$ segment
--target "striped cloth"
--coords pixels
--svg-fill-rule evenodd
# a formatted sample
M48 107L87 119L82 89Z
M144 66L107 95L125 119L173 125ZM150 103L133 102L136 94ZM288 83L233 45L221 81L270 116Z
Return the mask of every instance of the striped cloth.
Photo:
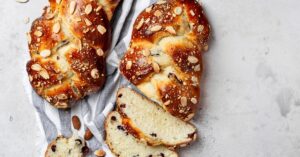
M116 12L112 23L113 29L112 49L107 58L107 80L103 89L98 93L91 95L80 101L72 109L66 110L57 110L50 105L33 91L28 81L26 81L26 88L30 101L34 106L39 119L41 129L45 136L41 138L41 141L37 144L37 148L41 155L42 157L49 142L56 138L58 135L71 136L76 130L73 129L71 122L71 116L76 115L81 119L82 125L81 130L77 133L83 137L86 128L90 129L95 136L87 143L91 150L89 156L93 156L94 151L100 148L104 149L107 153L107 157L113 157L113 156L104 142L103 134L104 130L103 125L105 117L115 106L116 90L121 86L129 86L129 83L121 77L118 68L119 61L129 44L131 36L132 27L135 20L139 13L145 8L157 0L123 0Z

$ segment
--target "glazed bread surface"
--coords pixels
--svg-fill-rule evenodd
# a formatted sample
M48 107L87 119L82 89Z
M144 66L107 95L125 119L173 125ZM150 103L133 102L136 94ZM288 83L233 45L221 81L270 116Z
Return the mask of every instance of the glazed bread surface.
M113 11L118 4L119 0L50 0L50 6L45 8L42 16L34 21L32 25L31 30L28 34L28 40L31 59L27 64L27 71L29 76L29 80L32 86L38 94L44 98L54 106L58 108L69 108L73 102L82 98L90 93L98 91L102 86L105 80L105 57L106 51L110 48L111 40L111 32L110 21Z
M71 136L73 137L67 138L66 138L62 136L57 137L56 139L49 144L45 153L45 157L85 157L87 154L89 150L89 149L83 139L82 139L76 135Z
M145 141L151 145L160 145L162 144L167 146L174 147L181 146L181 147L185 146L190 143L196 139L196 129L193 125L178 118L173 116L157 104L145 98L141 95L129 88L120 88L117 95L117 111L121 114L122 118L122 123L128 131L131 134L141 141Z
M178 156L176 152L170 150L163 146L149 146L146 144L140 141L128 133L128 132L125 128L122 123L121 115L117 112L115 111L110 113L107 117L105 122L106 142L107 143L109 147L116 156L123 157L131 157L135 156L144 157L176 157Z
M203 70L202 53L208 49L208 43L210 31L210 27L202 8L200 4L194 0L160 0L154 4L145 9L137 18L134 24L130 46L120 64L120 71L129 81L135 85L148 97L157 102L173 115L187 121L193 117L197 108L199 102L200 92L200 80Z

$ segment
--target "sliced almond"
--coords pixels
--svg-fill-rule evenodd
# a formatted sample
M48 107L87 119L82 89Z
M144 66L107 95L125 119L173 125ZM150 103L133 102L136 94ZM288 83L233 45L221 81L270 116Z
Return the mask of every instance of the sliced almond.
M87 128L87 129L84 135L84 139L88 141L89 140L93 137L93 135L91 131Z
M54 24L52 29L54 33L59 33L61 28L60 23L58 22Z
M170 33L172 34L176 34L176 33L175 29L171 26L167 26L165 29Z
M72 121L73 127L77 130L79 130L81 127L81 123L79 117L75 115L75 116L72 117Z
M64 100L68 99L67 95L65 94L61 94L56 97L60 100Z
M31 35L30 33L26 33L27 37L28 44L31 44L32 40Z
M198 33L199 32L202 32L204 28L204 26L203 25L199 25L197 28Z
M152 10L153 5L149 6L149 7L144 10L148 13Z
M154 63L153 61L152 66L154 70L154 72L159 73L160 71L160 67L155 61Z
M40 57L41 56L44 58L46 58L50 56L51 54L51 50L47 49L44 49L46 50L42 50L40 53Z
M164 103L165 107L166 106L170 105L171 101L169 100L165 102Z
M104 157L106 154L104 150L97 150L94 152L94 156L95 155L98 157Z
M56 0L56 3L59 4L61 3L61 0Z
M39 73L40 76L45 79L49 79L50 77L47 71L45 70L41 70Z
M200 64L199 64L194 67L194 71L198 72L199 70L200 72L201 68Z
M95 68L91 70L91 74L92 78L97 79L100 77L98 69Z
M194 104L197 104L197 99L195 98L191 98L191 102Z
M163 4L167 2L164 0L158 0L156 4Z
M95 11L97 12L101 10L102 8L102 6L98 6Z
M33 77L31 75L27 76L29 77L29 81L32 82L33 81Z
M181 97L180 100L182 107L188 106L187 105L187 98L185 97Z
M193 17L195 14L193 10L190 10L190 13Z
M42 67L38 64L33 64L32 66L31 64L31 69L35 71L41 71L42 69Z
M182 12L182 8L180 7L176 7L174 10L174 12L176 15L180 15Z
M141 28L144 22L144 18L142 18L137 25L136 28L138 30Z
M161 30L162 26L160 25L155 25L151 27L150 26L150 31L155 32Z
M126 70L130 70L132 66L132 61L127 61L126 66Z
M104 53L102 49L100 48L99 47L96 51L97 55L101 57L105 54Z
M73 14L76 9L77 3L75 1L71 1L70 4L69 9L69 13L72 14Z
M188 61L193 64L197 63L199 60L194 56L188 56Z
M102 33L102 35L107 31L105 27L101 25L98 25L97 27L98 33L99 31L101 35Z
M158 10L157 9L154 13L154 14L156 17L160 17L162 14L162 12Z
M191 79L193 83L198 83L198 81L197 77L193 76L192 75Z
M34 35L38 37L40 37L44 34L40 31L38 30L34 32Z
M85 10L85 12L87 15L91 13L93 9L91 4L87 4L89 5L86 5Z
M92 24L92 23L89 19L85 18L84 20L87 26L91 26Z

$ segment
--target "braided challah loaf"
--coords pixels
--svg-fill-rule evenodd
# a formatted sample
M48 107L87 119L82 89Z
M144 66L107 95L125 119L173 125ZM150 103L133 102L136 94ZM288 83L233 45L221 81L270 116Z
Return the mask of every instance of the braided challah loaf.
M114 10L119 2L118 0L50 0L50 7L46 7L42 16L34 21L30 33L28 33L29 46L31 58L27 65L27 70L31 84L38 94L44 98L53 105L58 108L69 108L74 101L82 98L92 92L99 90L102 86L105 80L105 53L110 48L111 40L111 33L110 22Z
M125 77L136 86L148 97L158 102L168 111L173 115L187 121L193 117L200 97L200 80L203 69L202 60L202 53L208 49L208 41L210 33L210 26L199 3L194 0L159 0L157 3L145 9L137 18L134 25L130 47L126 53L120 64L120 70Z

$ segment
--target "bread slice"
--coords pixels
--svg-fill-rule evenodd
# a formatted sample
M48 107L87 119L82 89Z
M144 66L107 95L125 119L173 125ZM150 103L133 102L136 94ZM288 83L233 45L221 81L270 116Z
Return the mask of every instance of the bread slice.
M111 150L116 156L123 157L155 157L159 156L166 157L178 157L177 153L166 148L167 147L161 146L149 146L146 144L136 139L131 135L130 135L122 124L122 120L120 115L118 112L114 111L109 114L106 119L105 124L106 138L106 142Z
M88 154L89 150L89 149L87 146L85 141L78 136L74 134L72 137L68 138L62 137L64 136L59 136L49 144L45 153L45 157L84 157Z
M196 128L191 124L171 115L169 112L165 111L162 107L146 98L129 88L120 88L117 95L117 110L121 115L123 119L122 123L129 131L133 135L138 139L147 141L148 144L153 145L158 145L162 144L168 146L185 146L189 143L196 139Z

